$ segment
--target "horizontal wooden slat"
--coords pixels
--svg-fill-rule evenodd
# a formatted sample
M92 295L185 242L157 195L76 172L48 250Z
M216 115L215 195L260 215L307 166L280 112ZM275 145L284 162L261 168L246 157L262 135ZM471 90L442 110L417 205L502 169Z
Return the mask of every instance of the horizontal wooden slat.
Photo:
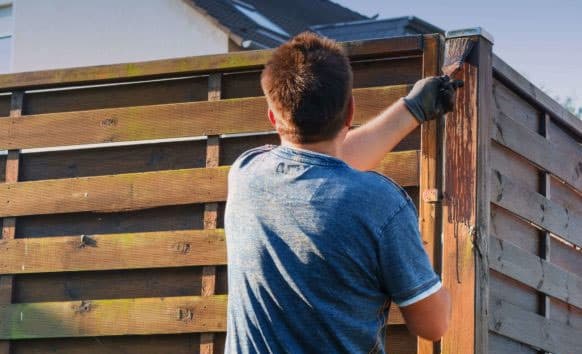
M9 216L64 213L84 211L114 211L144 209L158 206L191 204L226 200L226 183L228 167L206 168L201 168L125 174L27 182L0 185L0 216Z
M200 168L100 176L14 183L8 184L0 184L0 216L16 216L65 213L88 211L117 211L143 209L169 205L177 205L224 201L226 197L228 166L213 168ZM394 177L395 181L403 186L418 185L418 151L407 151L387 154L378 171L388 176Z
M499 299L493 299L490 305L489 328L494 332L538 348L547 351L558 354L568 354L578 352L582 345L582 337L576 329L553 320L546 319L542 316L528 311L523 310L519 307Z
M267 106L265 97L254 97L214 101L196 102L142 106L85 111L31 115L24 118L0 118L0 149L19 149L76 145L100 143L132 141L239 133L261 132L274 130L266 118ZM355 89L354 94L357 105L355 124L363 123L379 113L389 105L407 94L410 88L407 84L375 88Z
M492 62L494 74L507 85L515 89L521 94L550 113L554 118L570 128L577 136L582 136L582 121L569 111L532 83L497 56L493 54Z
M524 189L496 170L493 170L491 174L491 201L497 205L527 220L544 229L553 233L578 246L582 246L582 216L546 198L540 194L530 191Z
M490 267L495 270L531 287L535 288L539 291L578 307L582 309L582 279L574 274L560 268L544 260L537 256L522 250L518 247L496 237L492 236L490 244Z
M524 157L544 169L563 180L573 187L582 192L582 173L580 173L580 166L582 166L582 147L579 148L578 154L573 155L560 149L559 142L555 144L551 143L542 136L531 131L503 114L500 113L494 117L493 123L491 126L491 135L494 140Z
M0 75L0 92L19 88L27 89L105 83L134 80L151 79L163 77L205 74L212 72L224 72L255 69L263 66L272 55L272 50L263 50L259 51L246 51L224 54L177 58L134 63L129 63L42 71ZM422 36L408 36L406 37L349 42L343 43L348 55L353 59L364 58L372 56L379 57L387 57L400 55L417 54L422 53Z
M224 230L197 230L195 231L180 231L103 235L59 237L9 240L0 240L0 274L43 273L48 272L110 270L146 268L215 265L226 264L226 251Z
M411 186L417 186L419 183L419 151L403 151L399 152L393 152L386 155L378 167L373 170L375 171L384 174L392 179L402 186L406 187Z
M71 302L54 302L0 305L0 339L48 338L129 335L136 334L140 335L203 332L221 332L226 330L226 312L227 298L225 294L204 297L194 296L177 297L75 301Z

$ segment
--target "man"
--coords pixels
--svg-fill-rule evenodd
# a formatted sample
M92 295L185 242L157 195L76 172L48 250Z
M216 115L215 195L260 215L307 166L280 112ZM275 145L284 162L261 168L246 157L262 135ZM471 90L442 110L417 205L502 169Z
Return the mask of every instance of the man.
M450 298L431 266L421 243L415 207L402 188L383 176L370 171L399 141L425 120L432 119L451 109L456 85L446 77L424 79L418 82L407 97L398 101L370 122L354 130L350 130L355 108L352 96L352 75L348 59L339 44L311 33L303 33L277 48L262 74L261 84L268 103L268 117L281 138L281 146L265 146L244 152L231 167L225 222L227 239L229 287L227 353L357 353L384 352L383 335L389 302L394 301L400 308L412 334L437 341L447 328L450 310Z

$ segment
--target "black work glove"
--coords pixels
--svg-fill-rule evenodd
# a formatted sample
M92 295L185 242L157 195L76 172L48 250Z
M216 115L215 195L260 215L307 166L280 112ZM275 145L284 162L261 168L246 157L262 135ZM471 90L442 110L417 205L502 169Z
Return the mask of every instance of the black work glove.
M451 80L448 76L430 77L417 81L409 94L404 99L405 105L415 118L419 120L421 124L427 120L431 120L453 110L455 99L455 90L463 85L463 81L459 80Z

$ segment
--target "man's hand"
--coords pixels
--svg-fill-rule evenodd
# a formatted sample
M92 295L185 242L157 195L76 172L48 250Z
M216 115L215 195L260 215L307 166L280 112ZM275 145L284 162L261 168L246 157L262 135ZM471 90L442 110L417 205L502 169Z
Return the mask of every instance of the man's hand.
M457 80L450 81L450 77L446 76L432 77L426 78L416 82L412 90L404 99L405 104L407 108L420 123L431 120L453 110L455 99L455 90L463 85L463 81Z

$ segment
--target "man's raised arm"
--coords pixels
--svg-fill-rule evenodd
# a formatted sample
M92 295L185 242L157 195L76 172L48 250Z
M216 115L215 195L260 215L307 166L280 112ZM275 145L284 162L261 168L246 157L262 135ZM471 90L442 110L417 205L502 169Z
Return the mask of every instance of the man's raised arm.
M407 96L393 104L372 120L361 126L348 132L342 147L342 159L354 168L361 170L371 170L378 165L386 153L390 151L405 137L424 121L431 120L452 110L454 102L455 90L463 84L458 81L452 81L446 76L428 78L418 81ZM356 108L352 99L349 109L353 112Z

